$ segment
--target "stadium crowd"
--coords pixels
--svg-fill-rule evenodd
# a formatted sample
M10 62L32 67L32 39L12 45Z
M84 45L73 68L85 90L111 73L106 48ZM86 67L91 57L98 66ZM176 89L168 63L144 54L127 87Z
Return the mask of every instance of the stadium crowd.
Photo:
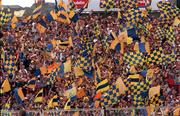
M180 91L179 80L180 73L179 72L180 68L179 61L179 33L180 29L179 25L174 26L174 42L170 41L165 37L159 38L157 31L159 27L163 28L167 28L173 25L174 21L169 22L168 27L166 27L159 21L157 17L152 17L150 23L149 20L140 23L152 25L150 29L148 29L148 34L141 29L136 30L139 38L129 42L125 42L122 53L115 49L111 49L112 42L115 38L115 35L118 35L124 31L120 27L121 23L117 17L117 14L112 12L107 14L92 13L81 15L77 23L72 23L68 25L54 21L50 22L45 19L47 27L44 33L42 33L36 28L37 22L34 20L22 21L24 24L14 29L7 30L4 26L2 29L3 37L0 39L1 43L1 55L0 86L8 78L11 87L10 91L1 94L0 99L0 109L9 109L18 110L23 109L27 110L42 109L46 110L49 109L62 109L68 104L66 104L69 99L64 93L69 89L75 87L77 92L76 96L77 98L70 103L70 108L75 109L83 108L86 109L97 107L104 107L100 104L96 106L97 88L97 78L96 71L98 70L97 65L99 67L101 75L101 80L107 79L110 87L116 84L116 80L120 77L124 80L128 76L142 71L146 69L155 69L152 78L152 82L151 86L156 86L160 85L160 97L162 101L162 106L168 106L175 107L179 105L179 95ZM176 53L176 58L172 61L163 61L159 63L155 62L151 63L144 62L143 64L130 65L124 62L123 55L126 53L135 51L134 47L137 41L144 41L149 42L150 47L150 51L162 47L163 54L171 54L175 49ZM92 62L89 70L94 69L93 78L86 75L78 75L79 71L75 70L76 63L81 52L86 49L90 54L89 58L95 60L94 67ZM132 97L127 93L114 103L107 106L110 108L119 108L132 107L134 106ZM71 61L70 71L59 74L51 80L51 73L58 67L67 62L67 61ZM9 56L13 56L15 64L12 66L10 72L5 66L5 61L7 61ZM21 88L25 98L19 101L16 99L15 90L17 88ZM49 101L57 94L58 101L58 105L49 106ZM38 92L43 88L42 96L43 100L39 102L35 102ZM68 45L57 44L56 41L61 41L61 43L68 41ZM86 45L92 48L83 48L82 45ZM28 82L34 79L34 84ZM72 39L72 43L70 43L70 38ZM141 106L149 105L147 103Z

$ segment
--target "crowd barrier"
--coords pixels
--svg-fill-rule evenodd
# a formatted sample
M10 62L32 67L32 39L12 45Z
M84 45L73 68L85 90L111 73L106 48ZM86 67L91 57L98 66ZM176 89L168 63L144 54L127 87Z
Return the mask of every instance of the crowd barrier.
M146 108L144 107L140 107L142 108L117 108L99 109L77 109L65 110L61 109L55 110L32 110L26 111L26 116L133 116L147 116ZM168 107L170 113L166 114L165 111L167 108L167 107L164 107L156 108L155 112L152 113L151 116L165 116L169 115L171 116L175 116L174 114L175 110L180 109L180 105L179 107ZM21 112L22 111L6 110L1 110L1 116L20 116Z

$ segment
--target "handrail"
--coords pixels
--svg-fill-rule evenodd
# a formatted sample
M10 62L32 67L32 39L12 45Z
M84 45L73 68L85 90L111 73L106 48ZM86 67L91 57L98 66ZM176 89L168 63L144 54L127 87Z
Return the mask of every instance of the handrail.
M100 116L103 116L110 111L112 111L111 113L115 112L115 111L119 112L118 111L122 112L120 111L126 111L124 112L128 111L130 113L135 110L147 109L145 108L147 107L132 107L128 108L105 108L89 109L73 109L67 110L61 109L53 110L55 109L51 110L26 110L26 113L30 113L39 114L41 116L43 116L48 113L52 114L53 113L60 114L65 112L70 113L80 112L91 113L98 112L102 115ZM160 106L162 107L157 107L154 112L153 114L156 115L156 113L159 113L157 112L162 113L161 114L162 116L166 113L163 112L166 110L162 110L167 108L172 109L169 111L173 112L178 108L180 108L180 106L175 107L169 106L171 107L166 107ZM9 110L4 109L0 110L0 112L1 116L2 114L7 115L19 114L21 112L18 110ZM161 111L159 112L159 108L160 110Z

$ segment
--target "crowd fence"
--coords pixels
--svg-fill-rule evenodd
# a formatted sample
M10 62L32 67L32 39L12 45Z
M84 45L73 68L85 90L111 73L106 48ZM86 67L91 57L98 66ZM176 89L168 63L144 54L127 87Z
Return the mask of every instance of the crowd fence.
M147 116L146 108L145 107L141 107L139 108L117 108L99 109L76 109L66 110L62 109L54 110L28 110L24 112L26 112L26 116L133 116ZM172 113L178 108L180 108L180 106L176 107L169 107L168 106L169 112L170 113L166 114L165 111L167 108L167 107L162 107L154 109L156 110L150 115L153 116L165 116L169 115L172 116L176 116ZM13 110L8 110L2 109L1 112L1 116L21 116L22 110L21 111Z

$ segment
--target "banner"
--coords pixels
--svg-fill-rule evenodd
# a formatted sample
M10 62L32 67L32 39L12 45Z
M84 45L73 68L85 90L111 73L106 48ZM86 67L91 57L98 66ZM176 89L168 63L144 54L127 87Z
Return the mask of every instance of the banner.
M80 9L84 7L86 4L87 3L89 3L89 0L73 0L74 3L76 7L76 9ZM88 7L88 4L87 5Z
M14 15L17 17L22 17L25 11L26 10L20 10L18 11L14 11Z
M153 0L138 0L138 6L140 7L144 7L144 8L151 5L151 1Z

